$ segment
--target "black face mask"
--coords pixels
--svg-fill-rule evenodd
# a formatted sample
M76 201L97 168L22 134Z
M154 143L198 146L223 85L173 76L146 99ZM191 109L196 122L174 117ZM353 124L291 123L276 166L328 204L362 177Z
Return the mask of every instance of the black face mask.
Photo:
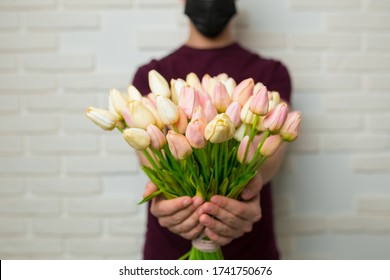
M197 30L205 36L211 38L218 36L225 28L229 21L236 14L235 0L186 0L185 13L191 20L195 26Z

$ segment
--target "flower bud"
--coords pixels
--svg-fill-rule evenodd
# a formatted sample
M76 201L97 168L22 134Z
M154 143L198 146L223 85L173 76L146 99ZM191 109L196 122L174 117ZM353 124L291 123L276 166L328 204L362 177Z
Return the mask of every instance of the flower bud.
M166 126L165 125L162 121L159 114L158 114L157 110L155 106L149 98L142 97L141 101L142 105L148 109L153 115L155 119L155 124L158 128L162 129Z
M265 116L264 121L264 127L274 133L277 133L281 128L286 120L288 113L288 108L287 103L284 102L280 103Z
M200 119L206 123L207 123L207 121L202 108L200 105L194 110L191 120Z
M201 83L203 90L206 91L208 90L210 81L212 78L209 74L205 74L202 78Z
M219 82L223 82L228 80L229 76L225 73L221 73L216 76L218 77L216 77Z
M260 90L260 89L264 87L264 84L260 82L257 82L254 87L253 91L253 95L254 94Z
M186 83L192 87L196 90L199 91L203 91L203 89L200 81L198 76L194 73L192 72L188 74L187 73L186 79Z
M245 136L247 132L248 129L250 132L250 129L247 124L243 123L236 129L234 136L234 140L235 139L240 142L242 141L242 140Z
M213 92L211 92L211 99L216 108L217 112L222 113L224 113L231 102L230 97L225 87L221 82L217 82L214 87Z
M298 136L300 130L301 118L301 113L298 111L289 112L286 120L280 131L280 135L281 135L284 141L291 142L295 140Z
M240 117L241 117L242 122L252 125L254 122L256 115L252 113L249 109L251 103L254 97L252 95L245 104L241 111Z
M276 105L278 105L281 101L279 93L276 91L270 91L269 93L268 91L269 101L269 111L276 107Z
M194 109L199 106L199 95L197 91L191 86L188 85L183 88L181 93L179 97L179 107L181 107L185 113L188 119L191 119Z
M129 85L127 89L128 95L129 102L130 101L134 100L141 101L142 97L142 95L138 90L137 88L132 85Z
M188 124L188 120L186 115L183 109L179 107L178 106L179 110L179 118L177 122L175 124L177 131L181 134L185 134Z
M192 151L192 148L187 139L184 135L175 132L171 130L169 130L169 131L166 138L169 146L169 148L174 158L178 160L182 160L187 158L187 157L191 155Z
M149 87L154 94L166 97L170 97L171 94L170 89L168 83L164 77L159 73L155 70L151 70L148 74Z
M202 92L198 92L199 96L199 101L200 105L204 108L207 102L211 102L211 97L206 93Z
M113 130L116 126L117 120L115 116L113 114L106 110L98 108L92 107L88 107L86 113L85 113L87 117L100 127L105 130Z
M268 137L266 139L263 144L263 145L260 150L260 154L268 157L273 155L276 151L283 141L282 137L278 134L276 135L271 135Z
M207 122L209 122L213 120L217 115L218 113L215 107L212 103L213 102L210 101L206 102L206 103L203 111Z
M140 151L144 150L148 148L150 144L150 137L146 130L139 128L128 128L123 131L123 136L126 141L129 145L135 149Z
M268 112L269 103L268 94L267 88L265 86L261 88L255 93L249 108L251 112L257 115L263 116L267 114Z
M161 96L157 96L156 103L157 108L157 112L159 113L161 119L166 125L170 125L174 124L178 121L179 117L179 108L169 99L165 97Z
M155 150L159 150L163 148L166 144L166 140L165 136L160 129L156 126L152 124L147 127L147 131L150 137L150 146Z
M240 163L243 163L245 155L246 150L247 152L245 162L247 164L252 160L255 153L255 150L252 143L248 141L250 140L249 136L245 136L242 140L239 146L237 153L237 158Z
M112 107L120 118L121 118L122 114L122 111L126 108L127 108L129 101L127 97L122 94L119 90L115 89L111 89L109 92L109 96Z
M230 98L232 98L233 93L235 88L236 88L237 85L234 79L230 77L227 80L222 82L225 86Z
M206 122L204 120L200 119L194 119L188 124L187 129L185 134L190 144L193 148L200 149L204 148L206 145L206 140L204 137L204 131L206 126Z
M236 128L240 126L241 122L240 113L241 115L241 105L237 102L232 102L226 110L226 114L228 115L234 126Z
M234 126L229 117L226 113L222 113L218 115L212 120L212 121L208 123L205 129L204 135L206 139L213 143L222 143L222 142L230 140L234 136L235 130Z
M128 126L131 127L146 129L147 128L149 124L153 124L157 123L151 111L144 106L142 104L140 101L132 100L129 104L128 108L123 111L123 116Z
M179 103L179 98L183 88L186 86L186 82L182 79L178 78L180 79L171 79L170 85L171 83L171 100L172 100L174 104L178 105Z
M236 102L238 102L241 104L242 108L248 100L251 95L253 94L254 82L252 78L251 78L244 80L238 84L236 88L234 90L232 96L232 100Z

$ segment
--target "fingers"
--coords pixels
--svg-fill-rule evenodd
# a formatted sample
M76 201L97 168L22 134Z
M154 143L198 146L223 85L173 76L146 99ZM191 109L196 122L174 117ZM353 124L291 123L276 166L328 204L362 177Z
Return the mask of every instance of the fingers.
M221 245L225 245L233 239L237 238L243 235L243 234L252 231L253 221L241 218L236 216L229 212L224 209L210 203L204 204L199 212L205 211L199 217L200 222L210 233L210 235L206 234L211 240Z
M261 217L261 211L259 201L259 195L257 195L255 200L248 202L244 202L222 196L213 196L210 200L212 207L208 208L209 206L201 208L206 211L206 213L210 214L216 217L221 220L228 217L228 213L232 214L236 218L253 222L257 222ZM233 221L229 219L225 220L234 227Z
M257 173L255 176L248 184L242 192L241 194L241 198L244 200L250 200L256 196L260 191L262 187L263 184L263 180L261 175L259 174L261 173Z
M163 227L167 228L171 231L187 239L194 239L199 236L204 228L204 226L199 223L199 216L196 210L203 202L202 198L198 197L191 198L189 197L182 197L174 199L167 200L162 197L158 197L153 200L150 209L152 214L158 218L159 224Z
M144 198L156 191L157 191L157 187L156 186L152 181L148 181L145 187L145 190L143 196Z
M229 243L234 239L239 237L246 233L251 231L254 223L260 220L261 216L261 210L259 200L261 195L257 194L251 201L239 201L221 196L215 196L211 198L210 202L205 203L198 211L200 216L199 221L205 228L205 233L211 240L220 245L225 245Z

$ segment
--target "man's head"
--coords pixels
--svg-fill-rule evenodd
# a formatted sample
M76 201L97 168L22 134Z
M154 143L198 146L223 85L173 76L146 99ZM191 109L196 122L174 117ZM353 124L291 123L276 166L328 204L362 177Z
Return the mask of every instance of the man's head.
M229 22L236 12L235 0L187 0L185 6L185 13L190 19L198 31L208 38L213 38L219 35L226 27Z

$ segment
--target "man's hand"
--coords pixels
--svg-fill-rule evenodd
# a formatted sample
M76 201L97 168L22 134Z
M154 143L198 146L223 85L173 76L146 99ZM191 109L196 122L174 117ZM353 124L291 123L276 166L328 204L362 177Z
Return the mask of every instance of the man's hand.
M203 202L202 198L196 196L193 198L187 196L168 200L160 196L153 199L151 203L151 212L158 220L160 225L168 229L172 232L181 236L186 239L191 240L195 239L200 235L204 228L204 226L199 223L199 215L197 209ZM149 181L146 186L144 197L145 197L152 193L156 190L156 187L153 183Z
M263 182L261 175L257 174L246 187L241 194L242 201L228 198L221 196L213 196L210 201L205 203L199 208L198 213L200 222L205 228L205 233L211 240L220 245L226 245L235 239L241 236L245 233L250 232L254 223L260 220L261 216L260 197L260 192Z

